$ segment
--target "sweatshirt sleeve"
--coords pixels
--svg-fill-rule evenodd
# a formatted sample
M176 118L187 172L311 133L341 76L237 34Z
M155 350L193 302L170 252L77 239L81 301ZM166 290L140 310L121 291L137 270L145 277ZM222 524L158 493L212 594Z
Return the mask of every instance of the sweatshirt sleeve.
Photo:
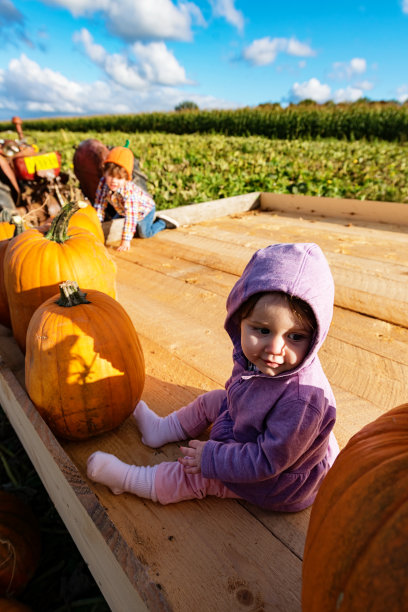
M306 405L302 402L296 401L277 406L273 409L267 418L265 431L259 434L256 440L252 442L237 442L231 441L227 443L210 440L205 444L202 455L201 470L204 477L209 478L216 478L225 482L254 482L263 480L279 474L291 467L303 456L307 456L308 450L312 448L321 433L322 427L322 412L312 405ZM330 430L334 422L329 425Z

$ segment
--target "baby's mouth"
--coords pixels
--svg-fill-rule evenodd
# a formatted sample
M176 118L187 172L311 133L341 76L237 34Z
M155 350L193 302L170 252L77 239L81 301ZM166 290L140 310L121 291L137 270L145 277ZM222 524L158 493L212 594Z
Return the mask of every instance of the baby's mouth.
M271 360L272 359L263 359L264 363L269 367L276 368L284 364L284 360L279 360L279 361L275 359Z

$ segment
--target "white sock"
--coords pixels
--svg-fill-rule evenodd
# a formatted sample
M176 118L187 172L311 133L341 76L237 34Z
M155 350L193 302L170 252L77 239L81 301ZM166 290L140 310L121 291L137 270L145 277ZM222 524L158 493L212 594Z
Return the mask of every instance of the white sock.
M108 486L114 494L120 494L124 492L128 492L150 500L157 501L154 485L154 479L157 466L139 466L126 464L113 455L99 451L95 451L88 459L87 466L87 477L94 481Z
M150 447L157 448L167 443L183 440L187 437L180 424L176 411L165 417L161 417L151 410L148 407L144 401L139 401L133 413L134 418L142 435L142 442Z

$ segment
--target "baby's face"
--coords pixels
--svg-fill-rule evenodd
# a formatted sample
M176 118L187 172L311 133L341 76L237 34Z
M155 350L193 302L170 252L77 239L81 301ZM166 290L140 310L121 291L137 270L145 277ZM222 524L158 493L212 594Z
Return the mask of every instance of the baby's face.
M115 191L123 187L127 179L123 178L119 178L111 176L112 175L105 174L106 183L111 191Z
M282 296L271 293L263 296L259 299L250 315L241 321L241 345L246 358L258 368L262 373L272 376L294 369L302 362L308 351L312 338L313 330L297 318Z

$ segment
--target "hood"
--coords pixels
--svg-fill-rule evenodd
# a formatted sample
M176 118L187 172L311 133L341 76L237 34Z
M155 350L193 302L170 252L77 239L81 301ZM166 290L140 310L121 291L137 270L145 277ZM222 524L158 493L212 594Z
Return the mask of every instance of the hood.
M252 295L260 292L281 291L301 299L309 304L315 315L317 326L308 354L296 370L300 369L313 360L327 335L333 315L334 289L334 283L328 263L322 251L318 245L313 243L298 243L294 244L285 243L272 245L256 251L245 268L243 273L229 294L227 301L227 317L225 321L225 328L230 336L234 346L234 351L242 352L240 336L240 323L234 315L242 304Z

